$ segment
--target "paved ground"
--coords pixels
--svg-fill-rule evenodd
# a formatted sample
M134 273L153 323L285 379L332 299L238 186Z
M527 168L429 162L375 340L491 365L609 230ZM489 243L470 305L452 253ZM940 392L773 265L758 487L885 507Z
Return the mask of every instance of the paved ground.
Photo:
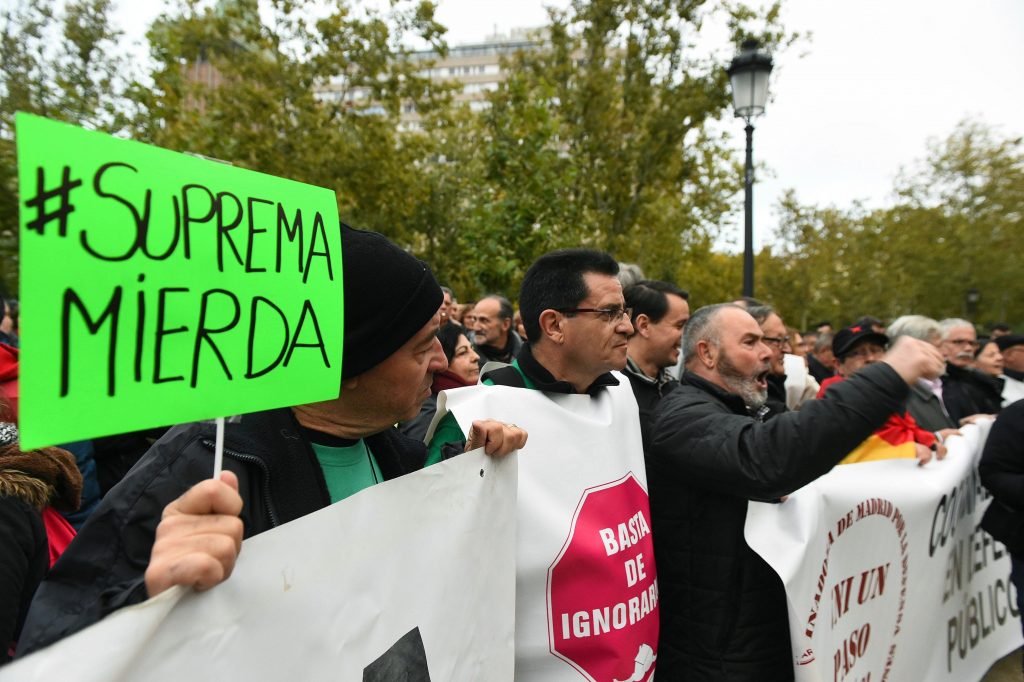
M1024 678L1021 665L1022 659L1022 655L1020 651L1016 651L997 662L982 679L981 682L1021 682Z

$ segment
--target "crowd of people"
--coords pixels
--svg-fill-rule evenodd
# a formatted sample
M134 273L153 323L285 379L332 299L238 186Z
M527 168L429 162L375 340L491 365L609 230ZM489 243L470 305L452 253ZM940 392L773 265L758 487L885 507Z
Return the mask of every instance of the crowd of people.
M1024 337L1001 325L981 339L971 321L906 315L889 322L865 316L835 330L828 321L800 333L766 302L748 298L691 308L691 294L672 283L644 279L635 266L623 267L607 252L566 248L542 256L526 272L515 304L500 292L466 303L438 283L428 266L376 233L343 227L345 335L340 393L334 400L244 415L227 426L224 472L219 480L209 479L213 426L203 422L28 453L19 451L14 423L0 427L0 540L3 546L0 636L8 644L5 660L37 651L123 608L180 584L206 590L229 577L244 539L332 504L370 486L481 447L492 456L505 456L526 444L530 426L482 419L465 432L450 414L436 419L438 393L482 383L542 392L597 396L628 381L636 402L615 419L637 420L647 471L661 610L658 679L727 680L792 679L793 671L785 593L778 575L747 545L743 533L748 500L777 502L837 465L886 457L943 458L946 440L966 424L1000 414L981 473L997 499L985 523L1010 549L1019 596L1024 585L1024 525L1024 457L1020 437L1024 388ZM0 371L17 362L15 329L0 327ZM16 378L0 376L6 422L16 422ZM24 465L29 460L54 463L51 468ZM866 447L874 435L884 447Z

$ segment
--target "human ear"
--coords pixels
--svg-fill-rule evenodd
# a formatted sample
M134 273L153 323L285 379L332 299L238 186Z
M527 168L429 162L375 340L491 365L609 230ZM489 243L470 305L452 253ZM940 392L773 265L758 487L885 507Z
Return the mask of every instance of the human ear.
M562 328L566 318L555 310L547 309L541 313L538 320L542 338L547 338L552 341L559 344L563 343L564 339L564 332Z
M697 355L702 364L709 369L714 369L717 363L718 349L714 346L706 341L699 341L696 347Z
M647 314L639 314L633 321L633 325L635 328L636 332L645 338L648 338L650 333L650 329L652 322Z

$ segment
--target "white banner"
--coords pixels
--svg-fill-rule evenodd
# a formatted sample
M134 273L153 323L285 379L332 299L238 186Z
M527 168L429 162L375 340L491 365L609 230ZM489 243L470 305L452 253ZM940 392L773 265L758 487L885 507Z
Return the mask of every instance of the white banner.
M355 682L481 680L513 680L516 456L495 460L477 451L413 474L374 486L341 502L245 541L232 577L204 594L177 588L137 606L124 609L82 632L0 670L2 681L213 680L350 680Z
M786 586L796 679L801 682L876 682L914 680L979 680L995 660L1022 645L1021 626L1011 582L1009 552L977 526L991 497L979 482L976 466L991 421L963 429L963 437L950 438L947 458L919 468L914 460L891 460L839 466L779 504L750 503L745 530L748 544L776 569Z
M487 417L515 423L527 430L530 439L519 455L519 482L516 605L516 679L543 682L617 681L647 682L653 675L657 650L659 608L646 479L637 408L628 380L619 375L620 385L600 392L598 396L547 394L534 390L497 386L478 386L449 391L438 396L438 417L450 409L465 433L473 420Z

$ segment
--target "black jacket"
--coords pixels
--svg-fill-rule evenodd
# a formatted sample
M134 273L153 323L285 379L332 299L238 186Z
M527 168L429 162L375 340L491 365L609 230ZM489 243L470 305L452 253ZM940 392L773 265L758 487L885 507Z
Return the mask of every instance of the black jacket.
M679 382L671 378L665 371L656 379L650 378L629 358L623 372L629 381L638 405L643 447L646 452L649 446L654 419L656 409L663 397L675 390L679 386Z
M24 655L76 632L124 606L146 600L144 575L163 508L212 473L215 431L213 424L197 423L171 428L115 488L107 495L41 585L34 600L19 643L19 655ZM224 468L237 474L244 506L241 514L246 538L330 505L330 497L318 461L289 408L244 415L238 423L226 425ZM392 428L365 440L386 480L423 468L426 452L424 444L404 437Z
M1002 399L1001 395L1003 382L999 379L984 374L974 369L958 367L947 362L946 374L943 378L943 400L950 417L958 424L962 418L975 414L998 414L1001 408Z
M985 445L979 465L979 472L983 485L992 493L993 499L983 518L981 526L997 540L1005 544L1014 557L1024 558L1024 400L1019 400L1005 407L993 424Z
M748 500L774 501L821 476L885 422L889 415L901 408L909 388L890 366L879 363L834 386L828 400L809 401L798 412L787 412L762 423L749 414L741 399L687 371L680 387L663 400L657 415L647 465L661 611L658 677L670 680L792 680L794 654L791 650L784 588L777 574L744 541L744 527Z

